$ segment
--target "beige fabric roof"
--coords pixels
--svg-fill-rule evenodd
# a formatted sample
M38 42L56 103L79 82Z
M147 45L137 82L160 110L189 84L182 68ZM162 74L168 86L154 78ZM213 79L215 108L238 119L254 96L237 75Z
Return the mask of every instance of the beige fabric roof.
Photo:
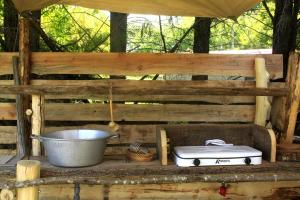
M181 16L192 16L215 17L231 17L238 16L260 2L260 0L13 0L16 7L19 11L37 10L53 4L60 4L75 5L90 8L113 11L114 12L132 13L143 14L154 14L158 15Z

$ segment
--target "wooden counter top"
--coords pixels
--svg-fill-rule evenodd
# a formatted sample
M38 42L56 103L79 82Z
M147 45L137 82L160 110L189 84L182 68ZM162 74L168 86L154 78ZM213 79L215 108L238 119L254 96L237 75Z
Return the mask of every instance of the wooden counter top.
M71 183L76 182L91 184L120 184L163 183L196 182L234 182L281 181L293 181L300 180L300 163L293 162L279 162L273 163L265 162L261 165L241 166L222 166L200 167L192 167L186 168L178 167L174 164L166 166L161 166L158 160L146 163L127 161L126 162L125 157L105 157L104 162L96 166L80 168L64 168L52 166L44 157L34 157L30 159L40 160L42 164L41 167L41 180L51 179L53 183L67 183L67 181ZM13 180L15 176L15 169L12 167L2 167L0 170L0 176L2 180ZM54 177L58 178L55 180L52 178Z

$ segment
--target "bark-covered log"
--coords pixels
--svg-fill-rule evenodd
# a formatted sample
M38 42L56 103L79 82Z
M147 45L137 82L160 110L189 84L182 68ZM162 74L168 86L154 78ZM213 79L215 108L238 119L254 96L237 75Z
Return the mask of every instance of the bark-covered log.
M111 12L110 17L110 52L126 52L127 40L127 14L123 13L121 13ZM125 79L125 76L109 76L113 79Z
M194 39L193 52L196 53L208 53L209 51L210 32L211 18L203 18L197 17L195 18L194 31ZM209 76L205 75L194 75L193 77L192 75L192 80L207 80Z
M279 181L288 181L299 180L300 174L296 173L286 172L288 173L254 173L232 174L211 174L177 175L151 175L141 176L119 177L106 176L98 177L75 177L77 176L69 177L52 177L42 178L30 181L16 182L9 181L0 184L0 189L7 189L22 188L26 187L43 185L62 184L73 184L80 183L78 184L97 185L127 185L150 184L157 184L178 183L201 182L227 182L225 183L233 182L272 181L270 182Z

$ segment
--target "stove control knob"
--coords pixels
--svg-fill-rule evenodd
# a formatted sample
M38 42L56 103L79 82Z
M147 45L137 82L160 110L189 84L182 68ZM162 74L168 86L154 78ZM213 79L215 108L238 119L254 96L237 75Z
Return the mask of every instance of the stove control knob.
M246 165L250 165L251 163L251 159L252 158L246 157L244 161Z
M198 159L194 159L193 163L195 167L196 166L199 166L200 164L200 160Z

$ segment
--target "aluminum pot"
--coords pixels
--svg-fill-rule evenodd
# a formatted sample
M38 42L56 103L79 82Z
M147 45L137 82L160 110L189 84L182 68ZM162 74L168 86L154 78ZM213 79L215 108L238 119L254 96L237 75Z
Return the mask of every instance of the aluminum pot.
M37 139L42 142L44 146L47 153L49 162L53 165L63 167L82 167L95 165L102 162L105 148L107 143L107 139L114 137L118 137L120 135L115 135L110 133L106 131L96 130L64 130L45 134L41 136L32 135L32 139Z

